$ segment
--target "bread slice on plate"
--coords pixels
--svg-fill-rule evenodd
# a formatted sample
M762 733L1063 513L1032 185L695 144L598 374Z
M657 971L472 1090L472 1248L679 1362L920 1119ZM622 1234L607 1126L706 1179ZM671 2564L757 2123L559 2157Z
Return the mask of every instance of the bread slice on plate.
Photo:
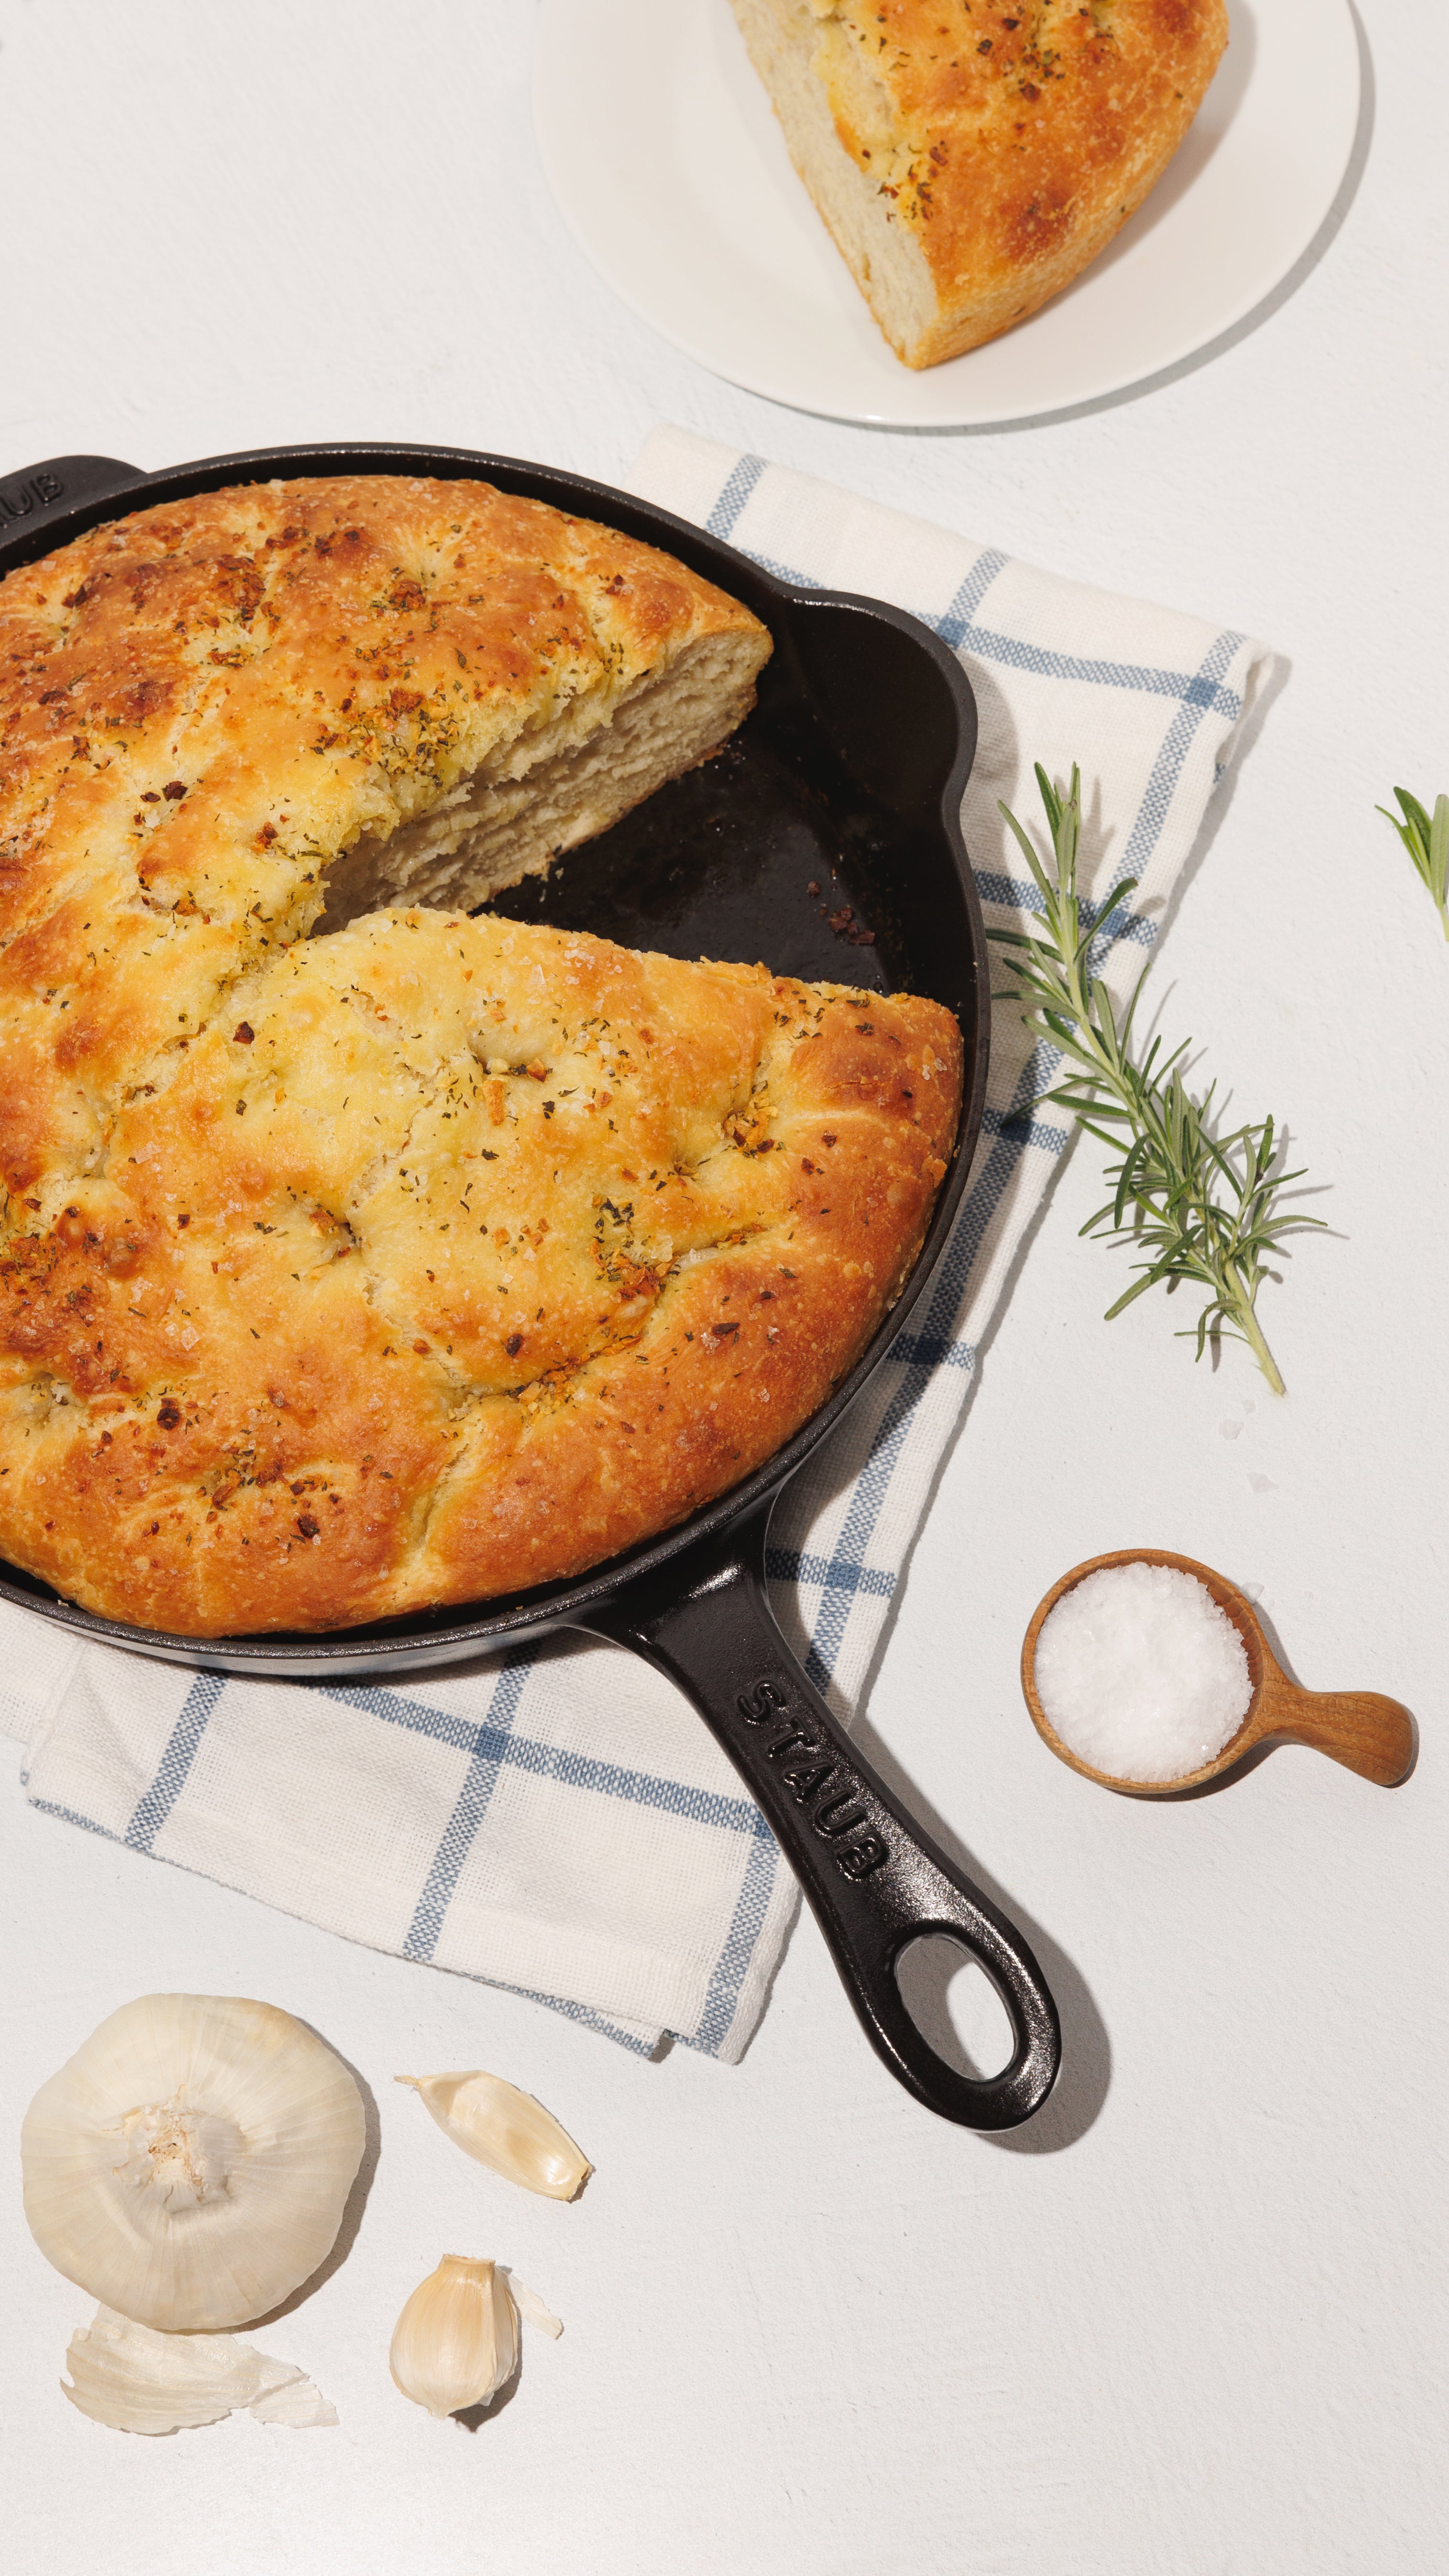
M876 0L730 0L753 60L771 96L795 164L888 341L905 364L921 369L965 353L1023 321L1082 272L1146 196L1186 134L1229 37L1224 0Z
M690 964L460 909L601 824L720 741L747 706L770 639L745 610L668 558L594 525L474 485L362 477L225 491L114 522L0 584L0 1555L103 1614L192 1635L333 1628L565 1578L682 1519L774 1454L850 1368L912 1265L954 1145L963 1075L960 1031L938 1004L776 979L762 966Z

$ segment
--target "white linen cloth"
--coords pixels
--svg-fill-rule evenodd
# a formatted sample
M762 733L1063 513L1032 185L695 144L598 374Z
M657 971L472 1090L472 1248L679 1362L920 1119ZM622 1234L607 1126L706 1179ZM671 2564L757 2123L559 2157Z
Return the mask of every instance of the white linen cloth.
M33 1614L0 1603L0 1723L27 1742L27 1794L36 1806L373 1946L533 1994L647 2052L666 2031L731 2063L740 2056L763 2007L795 1905L795 1886L770 1834L702 1722L670 1684L624 1650L571 1638L515 1649L439 1679L422 1674L389 1686L288 1684L199 1673L73 1641ZM1127 914L1116 919L1101 970L1120 999L1133 982L1270 659L1265 646L1175 612L1085 587L804 476L665 427L648 440L631 487L795 580L889 598L929 622L961 657L978 696L981 738L962 818L987 920L1005 926L1040 908L998 814L998 798L1035 815L1034 761L1061 780L1079 760L1085 789L1084 883L1101 895L1124 873L1140 879ZM954 1234L931 1293L844 1424L788 1488L774 1518L771 1569L781 1621L836 1707L848 1714L897 1590L940 1456L971 1394L977 1345L999 1303L1013 1256L1069 1139L1065 1121L1030 1110L1052 1073L1009 1006L997 1005L985 1128Z

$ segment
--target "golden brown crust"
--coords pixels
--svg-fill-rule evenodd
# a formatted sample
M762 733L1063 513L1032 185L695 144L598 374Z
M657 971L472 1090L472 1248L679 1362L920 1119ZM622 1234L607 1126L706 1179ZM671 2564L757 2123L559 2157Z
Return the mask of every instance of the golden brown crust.
M940 1006L775 980L762 968L691 965L497 919L386 912L294 948L248 977L155 1095L136 1098L114 1120L104 1173L76 1183L54 1223L11 1234L0 1267L0 1534L9 1555L88 1607L188 1633L330 1627L498 1593L575 1572L678 1520L758 1466L815 1411L858 1353L913 1260L954 1141L961 1086L960 1032Z
M579 695L614 699L703 633L761 628L749 612L652 547L482 484L366 474L229 489L114 521L0 584L0 1012L5 1030L5 1081L0 1086L0 1181L23 1198L44 1175L87 1171L106 1143L106 1109L210 1013L229 981L306 932L318 916L326 858L436 802L482 761Z
M937 321L902 357L921 368L963 353L1028 317L1081 272L1143 200L1188 131L1229 37L1225 0L1014 0L1006 8L976 0L809 0L831 49L822 57L837 136L860 171L875 180L893 221L906 226L921 249L937 295Z
M578 696L610 702L701 635L749 628L769 650L758 620L675 561L609 530L477 483L360 475L232 488L117 520L0 583L0 989L7 1077L0 1089L0 1180L24 1197L44 1175L85 1171L104 1149L106 1111L181 1036L202 1024L233 977L307 932L322 907L324 862L364 834L385 833Z
M776 981L762 968L688 965L496 919L392 909L310 940L330 852L389 800L402 807L463 752L443 740L465 659L464 749L611 652L627 671L670 635L744 613L649 550L470 487L404 484L383 499L357 485L267 487L120 524L0 586L5 743L0 911L0 1552L99 1612L190 1634L339 1627L567 1576L680 1519L775 1452L851 1365L914 1257L954 1139L962 1076L959 1031L939 1006ZM495 541L493 587L452 604L417 533L442 496L473 548ZM544 597L521 566L541 537L570 551L573 590ZM417 580L426 605L389 605L378 575Z

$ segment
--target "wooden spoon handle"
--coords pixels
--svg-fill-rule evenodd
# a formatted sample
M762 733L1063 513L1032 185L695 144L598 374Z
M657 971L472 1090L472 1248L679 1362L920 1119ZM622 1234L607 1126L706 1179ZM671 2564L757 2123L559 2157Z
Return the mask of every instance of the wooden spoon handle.
M1414 1764L1418 1734L1411 1713L1399 1703L1375 1692L1318 1693L1302 1690L1278 1673L1266 1681L1257 1732L1261 1736L1270 1734L1315 1748L1378 1785L1392 1786L1403 1780Z

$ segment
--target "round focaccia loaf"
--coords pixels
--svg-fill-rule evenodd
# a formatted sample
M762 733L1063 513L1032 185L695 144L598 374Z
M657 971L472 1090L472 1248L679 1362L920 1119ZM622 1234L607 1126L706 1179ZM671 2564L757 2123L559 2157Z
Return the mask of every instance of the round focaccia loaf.
M776 980L760 967L688 965L572 934L409 904L325 927L359 836L386 847L429 819L519 720L541 733L589 686L621 695L683 639L761 634L735 606L649 550L474 487L352 484L229 494L118 524L0 585L5 760L0 808L0 1553L98 1612L191 1635L336 1628L569 1576L680 1519L769 1458L848 1370L915 1256L957 1130L960 1032L939 1005ZM397 541L443 508L471 588L454 602L434 551ZM573 589L534 581L540 541L572 557Z
M795 163L886 337L907 365L929 367L981 345L1035 312L1094 259L1153 186L1186 134L1229 37L1224 0L883 0L731 0L754 61L771 95Z

